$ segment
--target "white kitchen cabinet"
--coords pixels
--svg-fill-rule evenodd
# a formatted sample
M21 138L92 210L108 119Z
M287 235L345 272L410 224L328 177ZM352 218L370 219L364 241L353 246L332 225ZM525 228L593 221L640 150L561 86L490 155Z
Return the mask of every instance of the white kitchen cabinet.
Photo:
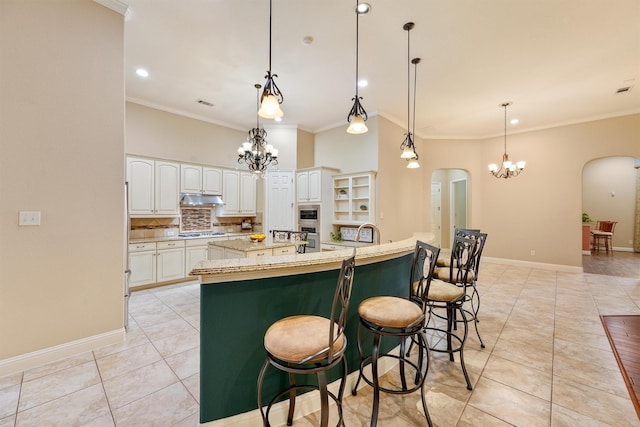
M331 191L331 178L335 173L340 172L336 169L326 168L314 168L306 170L299 170L296 174L296 198L298 203L303 203L320 202L324 199L330 199Z
M140 244L129 244L129 268L131 272L129 279L129 286L132 287L140 286L150 284L156 282L156 243L142 243Z
M352 174L336 175L333 178L333 198L334 204L333 217L334 224L352 225L360 225L367 222L374 223L376 219L375 214L376 203L375 202L375 172L364 172Z
M223 170L223 188L222 197L224 201L224 205L217 206L217 216L255 216L256 212L256 181L254 175L249 172L243 172L232 170Z
M172 241L170 242L158 242L157 246L156 275L157 282L161 282L180 279L185 277L185 246L184 241Z
M209 246L208 251L208 259L211 260L221 260L225 258L225 252L224 248L220 247L213 246Z
M213 194L218 195L222 194L222 171L220 168L216 168L189 164L181 164L180 169L181 173L180 188L181 193L194 193Z
M213 258L209 257L209 242L228 240L226 236L217 237L208 239L199 239L187 240L185 243L186 246L185 251L185 277L188 277L190 272L191 272L197 263L208 259L223 259L224 255L223 251L217 254L218 258Z
M240 193L239 197L240 203L240 214L244 216L250 215L255 216L256 212L256 179L254 173L244 172L240 172Z
M130 215L142 217L147 216L179 216L179 199L180 165L177 163L145 158L127 157L127 177L129 197L128 203Z

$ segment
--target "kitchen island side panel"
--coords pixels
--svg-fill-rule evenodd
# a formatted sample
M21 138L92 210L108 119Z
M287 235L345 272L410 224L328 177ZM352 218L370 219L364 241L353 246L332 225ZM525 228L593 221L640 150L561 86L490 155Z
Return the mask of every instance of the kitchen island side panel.
M204 423L257 409L256 385L259 372L266 357L263 342L264 333L271 324L284 317L301 314L314 314L329 317L339 269L310 273L261 279L201 285L200 423ZM393 259L356 267L346 329L348 344L346 353L348 372L358 370L359 360L356 343L356 330L359 320L357 309L360 302L371 296L382 295L409 296L409 275L412 253ZM263 387L263 398L269 399L278 391L288 386L288 376L270 366ZM340 368L336 368L328 374L329 383L339 378ZM388 350L396 346L398 341L383 342L383 349ZM363 334L366 349L371 337ZM303 383L305 379L301 378L298 383Z

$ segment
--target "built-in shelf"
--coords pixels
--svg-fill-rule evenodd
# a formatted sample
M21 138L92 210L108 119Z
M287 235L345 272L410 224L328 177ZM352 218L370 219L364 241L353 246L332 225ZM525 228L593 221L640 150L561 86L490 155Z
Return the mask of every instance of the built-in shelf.
M333 178L334 206L333 213L333 220L334 224L352 225L358 225L368 222L375 223L375 172L364 172L351 174L335 175ZM365 209L360 208L364 205Z

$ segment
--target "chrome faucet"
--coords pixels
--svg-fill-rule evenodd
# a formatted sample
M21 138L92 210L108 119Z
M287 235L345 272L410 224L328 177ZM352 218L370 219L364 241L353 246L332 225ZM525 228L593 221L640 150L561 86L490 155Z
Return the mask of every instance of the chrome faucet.
M371 223L364 223L358 227L354 240L354 241L359 242L361 230L365 227L369 227L373 229L374 230L373 237L373 243L377 245L381 244L380 243L380 231L376 225Z

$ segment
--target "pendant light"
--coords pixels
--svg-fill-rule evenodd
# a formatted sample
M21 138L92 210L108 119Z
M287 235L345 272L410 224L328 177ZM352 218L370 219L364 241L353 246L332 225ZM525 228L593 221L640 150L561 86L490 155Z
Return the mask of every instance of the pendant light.
M283 96L276 84L274 79L278 74L272 74L271 69L272 45L272 0L269 0L269 69L267 70L266 81L264 85L264 89L260 100L261 106L258 113L261 117L271 119L281 118L284 114L279 105L283 102Z
M355 81L356 91L355 96L352 100L354 103L348 115L347 120L349 124L346 132L353 134L359 134L366 133L368 129L365 122L368 118L367 114L360 102L361 98L358 93L358 77L359 43L359 18L360 14L368 13L370 9L369 5L364 3L360 4L356 1L356 6L355 10L356 18L356 66Z
M415 58L410 61L410 31L414 28L415 24L413 22L404 23L403 29L407 32L407 130L404 140L400 146L402 152L400 157L407 160L407 168L413 169L420 167L418 160L419 157L415 149L415 145L413 139L415 135L415 119L416 101L417 79L417 65L420 61L420 58ZM410 110L410 64L414 64L414 92L413 96L414 100L413 107L413 132L411 131Z
M524 170L526 163L525 161L519 161L516 163L511 162L507 153L506 144L507 109L508 106L512 104L511 102L506 102L500 105L500 106L504 108L504 150L501 167L494 163L488 165L489 171L494 177L506 179L517 176Z
M257 177L262 177L266 172L267 167L272 164L274 166L278 164L277 158L278 154L278 150L274 148L271 144L267 144L266 138L267 133L264 129L260 127L259 118L259 113L256 116L256 127L251 129L248 133L247 141L240 146L237 151L239 164L246 164L251 171L255 173ZM256 110L259 110L259 96L260 84L255 84L256 92Z

